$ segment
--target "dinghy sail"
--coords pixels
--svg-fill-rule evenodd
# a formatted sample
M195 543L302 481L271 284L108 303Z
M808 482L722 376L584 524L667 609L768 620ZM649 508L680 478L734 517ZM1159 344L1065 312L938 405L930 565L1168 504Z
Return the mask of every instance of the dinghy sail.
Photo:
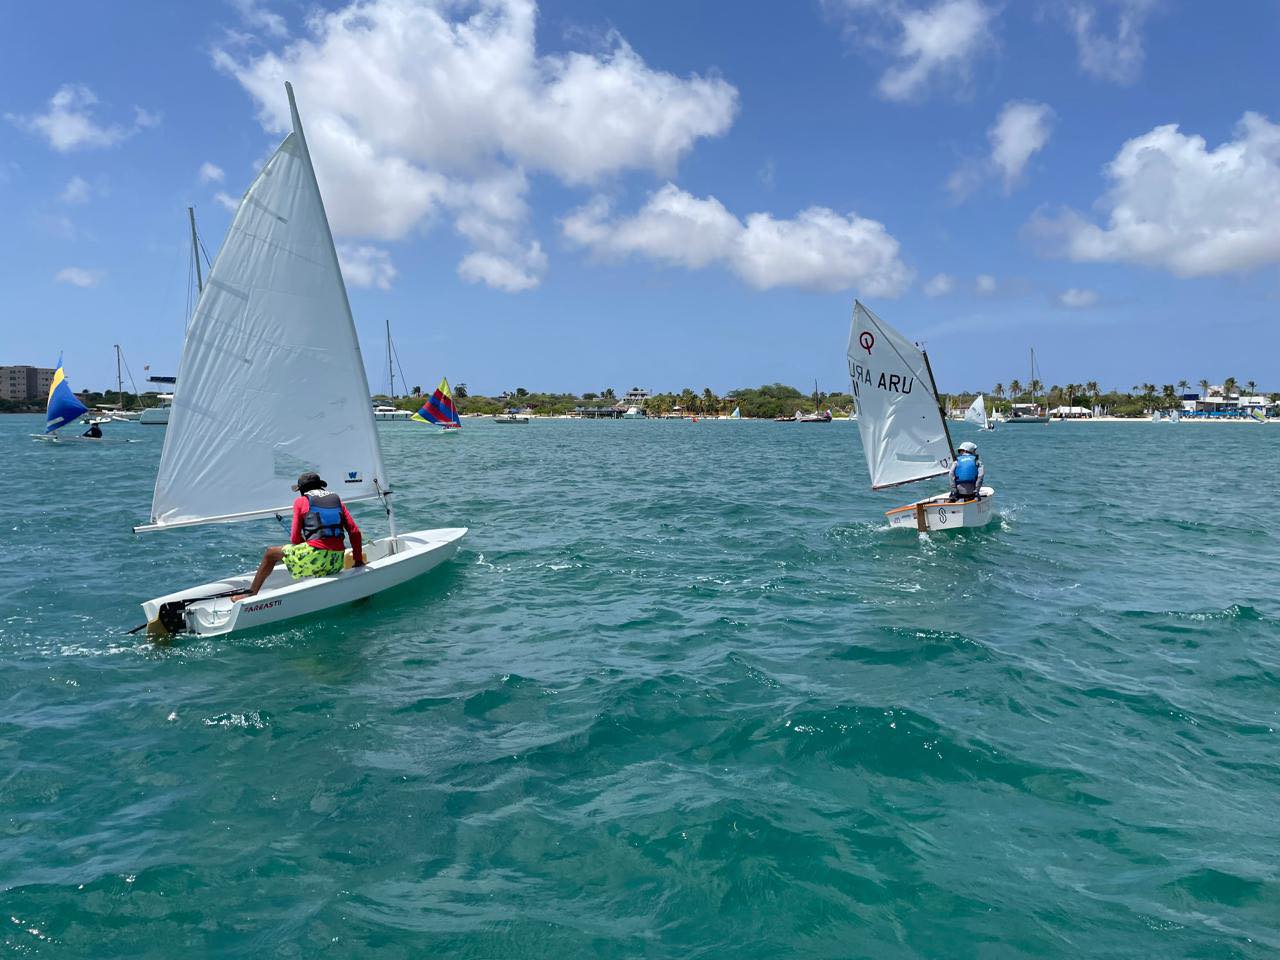
M966 412L964 416L964 420L985 429L987 428L989 423L985 408L984 397L980 394L975 399Z
M45 435L49 435L77 419L88 412L87 408L72 391L65 375L61 354L52 380L47 402L46 423Z
M447 430L461 429L460 418L453 400L452 394L446 377L442 379L440 384L412 419L416 421L438 425Z
M857 411L857 421L873 490L885 489L949 474L955 453L927 355L919 348L856 300L847 354L848 365ZM990 520L992 490L984 486L982 495L972 500L952 502L940 496L886 512L891 526L911 526L920 531L980 525Z
M388 516L391 536L365 544L366 566L334 575L295 582L279 566L254 598L230 599L252 578L247 573L143 603L150 625L208 634L224 633L311 612L367 596L418 575L454 555L464 527L397 534L363 360L337 256L291 88L286 84L293 129L245 193L205 284L187 332L155 486L150 522L134 532L288 515L293 501L292 483L301 472L316 472L346 502L380 498Z
M327 219L295 112L293 129L246 192L209 275L187 331L147 529L251 519L289 512L293 497L289 486L300 472L313 471L328 479L345 502L374 498L389 490L374 423L364 365Z

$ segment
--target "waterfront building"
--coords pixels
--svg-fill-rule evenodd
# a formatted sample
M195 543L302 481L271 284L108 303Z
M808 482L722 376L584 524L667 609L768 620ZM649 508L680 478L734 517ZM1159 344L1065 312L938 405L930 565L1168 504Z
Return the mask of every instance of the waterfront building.
M46 399L51 386L55 370L51 368L40 368L28 365L0 365L0 399L18 402L36 401Z
M633 386L625 395L622 399L622 403L628 406L638 406L643 407L651 395L649 391L645 389Z

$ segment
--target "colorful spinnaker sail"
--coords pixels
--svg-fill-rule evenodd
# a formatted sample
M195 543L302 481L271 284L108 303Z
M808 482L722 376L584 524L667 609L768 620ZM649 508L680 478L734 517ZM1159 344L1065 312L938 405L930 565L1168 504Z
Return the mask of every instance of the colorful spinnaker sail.
M88 412L87 408L73 393L66 378L61 354L52 381L48 397L47 408L46 434L50 434Z
M460 420L447 379L442 378L441 383L412 419L442 426L448 429L461 428Z

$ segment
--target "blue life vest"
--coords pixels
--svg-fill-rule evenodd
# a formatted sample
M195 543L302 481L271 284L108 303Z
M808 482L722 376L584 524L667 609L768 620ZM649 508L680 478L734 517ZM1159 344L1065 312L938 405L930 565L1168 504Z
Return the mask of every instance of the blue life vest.
M971 454L962 454L957 458L954 476L957 483L972 483L978 480L978 460L976 456Z
M341 499L335 494L330 493L314 497L307 494L311 509L301 517L301 533L304 541L328 538L342 538L344 530L344 521Z

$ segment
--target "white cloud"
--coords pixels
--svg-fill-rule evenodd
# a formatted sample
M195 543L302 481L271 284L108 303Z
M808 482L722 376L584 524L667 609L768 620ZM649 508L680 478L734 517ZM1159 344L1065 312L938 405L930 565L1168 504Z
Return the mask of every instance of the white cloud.
M204 183L222 182L224 179L224 172L221 168L214 164L206 161L200 167L198 176L200 181Z
M78 267L65 267L55 275L55 280L60 283L64 283L81 288L88 288L96 285L106 276L104 271L87 269Z
M255 30L259 30L273 38L285 38L288 34L287 26L282 16L268 9L258 0L230 0L233 6L246 26Z
M1091 289L1077 288L1070 288L1057 295L1057 302L1064 307L1076 309L1088 308L1096 304L1099 298L1097 292Z
M59 196L60 201L65 204L82 204L89 201L91 194L91 188L89 183L82 177L75 175L68 182Z
M1029 229L1048 244L1048 253L1083 262L1130 262L1161 268L1183 277L1219 274L1280 262L1280 126L1251 111L1236 125L1235 138L1209 150L1203 137L1183 134L1175 124L1163 125L1126 142L1104 170L1111 186L1095 206L1104 211L1105 225L1100 225L1073 210L1033 220Z
M162 121L162 115L157 112L151 112L141 107L135 106L135 122L134 133L139 130L158 126Z
M828 291L854 289L871 296L896 296L906 289L912 274L899 258L899 244L879 222L851 214L847 217L822 207L810 207L791 219L777 219L767 213L752 213L742 222L715 197L697 198L669 183L651 195L645 205L633 216L610 220L608 203L600 198L571 213L562 223L566 238L603 256L640 255L663 263L697 269L715 263L724 265L756 289L789 286Z
M947 182L947 188L956 202L964 200L989 178L998 178L1002 181L1005 194L1010 194L1020 181L1030 159L1046 145L1051 136L1054 112L1047 104L1024 101L1011 101L1006 103L987 133L990 149L989 156L980 161L966 161L952 173Z
M448 214L459 232L478 246L460 269L464 276L510 290L534 286L547 260L535 240L521 235L528 225L525 170L547 172L568 185L588 184L624 170L642 169L668 175L699 139L724 134L737 111L737 90L718 77L680 76L650 68L622 37L612 34L601 51L540 54L535 47L536 6L533 0L485 0L465 5L446 0L370 0L311 18L309 36L243 62L226 49L215 52L215 64L233 75L258 100L263 127L280 134L290 127L282 81L291 78L298 93L309 143L334 231L343 236L396 241ZM480 197L498 180L516 184L521 194L516 216L494 216Z
M1054 112L1047 104L1024 101L1014 101L1006 104L988 134L991 145L991 160L1002 178L1006 194L1016 185L1031 157L1046 145L1050 137Z
M234 213L238 208L240 201L224 192L220 191L214 194L215 201L221 205L228 211Z
M117 124L101 125L96 122L92 114L99 101L91 89L84 85L66 84L59 88L50 99L45 113L28 115L6 114L6 118L17 126L44 137L55 151L66 152L84 147L107 147L120 142L148 126L152 126L159 122L159 117L135 106L135 124L130 129Z
M825 6L846 19L849 30L870 47L890 52L898 61L882 75L877 88L881 96L894 101L915 100L944 81L962 87L967 83L973 61L986 49L993 45L991 25L997 11L980 0L940 0L925 7L912 0L825 0Z
M397 274L388 251L369 245L337 244L336 248L343 275L347 285L366 288L373 287L383 290L389 290Z
M944 273L939 273L926 282L923 289L925 294L930 297L936 297L945 295L950 293L954 290L955 282L953 277Z
M998 285L995 277L987 274L981 274L976 277L974 287L975 293L981 296L992 296L997 292Z
M1142 29L1147 18L1157 6L1157 0L1110 0L1109 6L1116 8L1114 35L1109 36L1097 27L1099 16L1097 3L1073 2L1066 5L1066 13L1068 22L1076 38L1081 69L1094 77L1123 84L1133 83L1140 73L1144 59Z

